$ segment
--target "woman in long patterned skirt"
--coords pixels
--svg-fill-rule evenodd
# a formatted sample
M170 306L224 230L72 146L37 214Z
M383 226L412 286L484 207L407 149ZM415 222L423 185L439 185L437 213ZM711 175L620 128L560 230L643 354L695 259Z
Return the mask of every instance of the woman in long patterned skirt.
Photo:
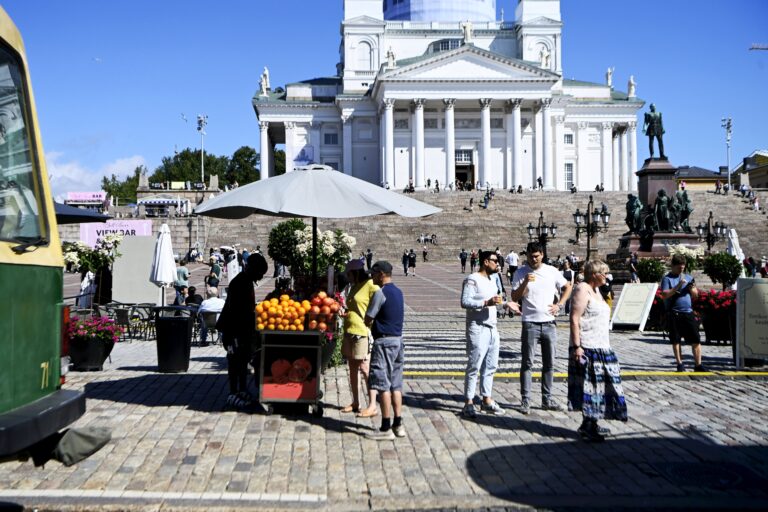
M605 284L609 268L603 261L590 261L585 264L584 273L584 281L576 286L571 297L570 326L570 342L568 376L568 401L570 410L582 410L583 422L577 431L584 440L594 442L603 441L610 431L606 428L598 426L598 420L605 419L627 421L627 409L621 381L619 362L609 343L609 327L611 310L599 291L599 287Z

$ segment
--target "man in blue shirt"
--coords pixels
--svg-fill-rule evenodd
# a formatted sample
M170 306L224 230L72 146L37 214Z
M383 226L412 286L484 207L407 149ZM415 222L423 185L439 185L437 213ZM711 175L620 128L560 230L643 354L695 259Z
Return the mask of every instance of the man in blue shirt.
M699 330L699 322L693 312L692 302L698 298L698 290L691 275L685 274L686 258L681 255L673 255L671 262L671 270L661 281L661 296L665 303L665 309L667 313L667 324L675 358L678 372L685 372L681 350L681 338L691 345L695 364L694 371L699 372L706 371L701 362L701 350Z
M392 440L396 437L405 437L405 432L402 422L402 396L404 353L402 333L404 318L404 303L402 291L391 282L392 266L388 261L378 261L371 267L371 277L380 290L376 291L366 311L365 324L370 327L373 339L369 375L369 388L379 391L382 415L381 429L367 436L375 440ZM390 418L394 411L394 421Z

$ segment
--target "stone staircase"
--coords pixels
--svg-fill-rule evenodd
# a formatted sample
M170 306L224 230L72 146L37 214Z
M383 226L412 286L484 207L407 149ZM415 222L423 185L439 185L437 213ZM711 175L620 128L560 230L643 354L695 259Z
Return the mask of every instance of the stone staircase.
M318 219L319 230L342 229L358 239L355 250L361 252L371 247L376 259L387 259L398 264L404 250L413 248L421 256L421 247L417 241L420 234L437 234L438 245L427 244L430 261L456 261L460 249L499 247L505 255L511 249L522 251L528 241L527 226L530 221L536 227L540 210L548 224L555 223L558 228L556 237L548 241L549 256L565 255L573 251L582 259L586 256L586 240L582 234L581 244L576 244L572 214L578 207L582 212L586 209L590 193L544 192L527 191L521 195L499 191L487 210L480 207L483 194L479 192L443 192L439 194L418 192L410 196L441 208L441 213L425 218L405 218L394 215L349 219ZM199 240L202 247L239 244L250 249L260 245L266 252L268 235L273 226L286 219L253 214L246 219L232 220L193 218L152 219L155 233L163 221L171 227L175 251L182 252ZM693 202L692 226L705 222L710 210L714 212L714 218L737 230L745 254L757 257L768 253L768 220L763 211L755 213L740 195L716 195L712 192L692 191L690 195ZM603 258L617 250L619 237L628 229L624 223L626 192L593 193L596 206L605 203L612 215L607 233L599 233L597 241L599 255ZM60 226L63 240L78 240L79 226ZM470 198L474 198L474 211L466 211ZM768 194L761 194L762 205L768 205ZM723 241L715 245L714 250L725 250Z

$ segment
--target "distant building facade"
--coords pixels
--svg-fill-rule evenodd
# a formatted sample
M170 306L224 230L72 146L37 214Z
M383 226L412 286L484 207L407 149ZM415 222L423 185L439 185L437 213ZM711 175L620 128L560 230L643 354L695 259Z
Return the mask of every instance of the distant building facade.
M287 173L304 163L324 163L363 180L401 190L412 180L417 188L439 182L442 188L455 181L499 188L533 187L539 177L547 189L568 190L573 183L581 190L592 190L602 183L606 190L636 190L637 150L637 112L645 103L636 97L632 81L626 94L612 88L610 69L603 84L563 79L560 0L519 0L513 21L497 20L495 0L452 2L430 0L345 0L338 76L308 80L272 90L267 69L252 103L259 122L262 176L274 175L274 145L285 144Z

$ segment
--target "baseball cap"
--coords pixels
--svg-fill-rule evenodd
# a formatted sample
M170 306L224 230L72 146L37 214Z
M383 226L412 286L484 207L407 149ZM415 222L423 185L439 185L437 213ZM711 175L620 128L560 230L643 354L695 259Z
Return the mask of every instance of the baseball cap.
M364 267L362 260L358 259L353 259L348 261L346 265L345 272L360 270L362 270Z
M377 261L371 268L371 272L374 273L381 272L388 275L391 275L393 268L389 262L385 261Z

